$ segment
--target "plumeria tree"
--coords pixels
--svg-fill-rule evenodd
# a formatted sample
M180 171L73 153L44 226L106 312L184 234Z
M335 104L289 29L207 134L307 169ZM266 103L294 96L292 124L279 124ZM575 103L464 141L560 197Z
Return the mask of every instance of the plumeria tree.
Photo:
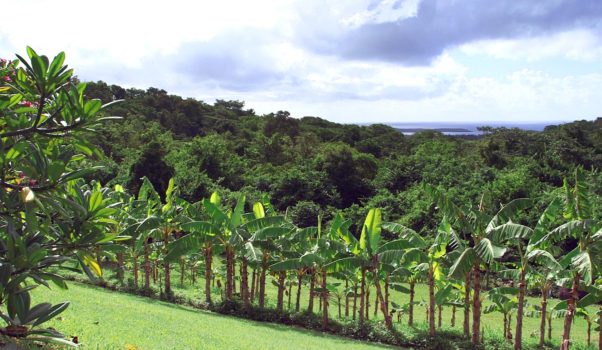
M84 167L84 159L101 154L89 141L89 132L97 128L106 118L101 111L107 107L98 100L86 100L85 95L86 84L76 84L72 79L73 71L64 64L66 54L60 53L51 60L28 47L26 57L18 56L16 61L0 60L0 174L0 300L5 308L0 315L8 325L0 331L9 336L61 336L55 330L37 328L43 323L61 313L69 303L53 305L47 303L31 304L30 290L41 285L49 287L51 283L62 288L66 286L62 276L55 273L57 268L72 268L74 263L91 276L102 276L102 271L94 256L100 249L122 238L113 227L116 223L113 217L118 211L101 185L88 186L81 178L92 173L97 169Z

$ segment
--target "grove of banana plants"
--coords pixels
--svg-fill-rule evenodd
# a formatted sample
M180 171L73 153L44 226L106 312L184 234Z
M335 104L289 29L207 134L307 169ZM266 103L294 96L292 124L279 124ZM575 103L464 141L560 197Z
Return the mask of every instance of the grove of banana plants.
M562 338L552 340L563 350L572 347L571 331L576 317L584 317L598 334L598 348L602 350L602 238L601 205L590 192L590 175L579 167L541 208L536 199L518 198L493 208L480 203L459 203L447 195L445 188L422 184L439 224L435 229L420 233L396 222L386 222L380 208L371 208L362 222L354 222L335 212L328 221L316 216L314 226L298 227L285 213L275 210L267 197L252 203L241 193L235 201L220 198L220 192L192 203L179 197L178 185L172 178L165 193L159 193L145 176L138 192L133 194L120 185L108 187L95 180L95 157L101 152L90 141L105 120L119 118L107 115L101 101L85 98L86 83L75 83L72 70L64 64L64 53L50 59L28 48L26 57L0 63L0 263L0 315L6 324L0 331L5 337L75 345L58 331L42 325L63 312L69 304L32 303L31 291L38 287L66 288L65 273L83 271L92 279L103 278L103 266L116 266L117 279L126 284L125 272L132 276L132 285L139 290L150 290L152 280L160 273L162 298L173 301L172 271L200 265L204 270L204 304L239 303L244 307L268 308L266 292L273 280L277 293L275 309L283 310L287 301L295 312L319 313L323 330L328 331L333 318L330 309L337 300L339 317L356 320L360 325L379 320L368 320L370 300L375 300L386 328L395 333L395 317L406 314L408 326L413 326L418 301L413 298L418 284L428 287L427 317L429 337L437 337L443 307L461 311L463 334L476 349L482 342L482 313L498 312L504 315L503 335L513 333L513 349L524 348L524 319L528 316L540 319L539 346L546 346L546 331L553 315L565 317ZM392 289L409 295L409 302L401 305L391 298ZM217 278L222 287L218 296L213 287L217 265L225 271ZM525 221L522 213L537 211L539 219L534 225ZM526 298L529 293L540 297L540 304L527 306ZM551 294L564 294L564 300L551 304ZM308 300L307 310L301 310L302 293ZM346 315L341 317L341 299L345 299ZM492 288L484 279L495 281Z

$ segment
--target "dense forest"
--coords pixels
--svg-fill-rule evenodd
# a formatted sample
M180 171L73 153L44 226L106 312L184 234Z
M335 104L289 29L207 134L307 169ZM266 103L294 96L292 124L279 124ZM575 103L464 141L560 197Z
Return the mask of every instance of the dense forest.
M519 197L538 198L542 206L576 167L582 167L591 175L595 194L602 197L602 176L599 171L602 164L602 119L547 126L543 132L526 131L515 128L482 128L486 133L476 140L447 136L435 131L423 131L407 137L390 126L379 124L364 126L334 123L317 117L294 118L286 110L260 116L241 101L218 100L213 104L172 95L161 89L127 89L99 81L87 84L86 97L101 99L103 103L124 100L108 109L110 114L122 116L123 120L108 122L92 140L108 155L100 161L105 166L100 177L104 183L126 184L133 193L137 192L144 174L148 177L160 193L164 193L170 178L174 176L183 199L197 201L217 191L233 203L237 192L245 192L250 203L267 195L279 211L286 211L297 226L313 226L319 213L325 221L338 210L359 223L370 207L381 207L388 220L400 222L422 232L435 226L439 219L426 198L421 183L440 185L457 202L482 203L491 208Z

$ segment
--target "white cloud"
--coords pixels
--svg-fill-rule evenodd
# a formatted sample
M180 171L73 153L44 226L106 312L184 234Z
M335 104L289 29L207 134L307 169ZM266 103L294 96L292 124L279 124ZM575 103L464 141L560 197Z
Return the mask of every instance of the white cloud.
M529 38L515 39L484 40L465 44L458 49L464 53L470 55L486 55L494 58L518 61L538 61L553 57L562 57L574 60L583 61L588 61L599 60L602 56L602 41L597 33L589 30L581 29L577 29L558 33L548 36L541 36Z
M308 39L329 41L331 37L325 34L363 25L394 22L399 19L415 16L419 0L395 1L349 0L279 0L247 1L223 0L219 2L175 0L168 1L108 0L91 4L73 0L46 1L36 0L20 0L20 10L27 13L27 24L18 16L5 16L0 27L0 53L24 52L25 45L30 45L40 52L50 54L65 50L69 63L83 79L105 81L131 87L145 88L152 86L185 96L198 98L210 102L217 98L246 100L248 107L263 113L288 109L294 116L315 115L343 122L452 120L495 121L507 119L515 121L590 118L599 115L599 102L602 97L602 76L598 74L576 74L573 69L584 61L597 62L602 59L602 42L594 32L586 29L577 29L529 38L471 42L460 46L459 51L476 59L484 55L502 63L510 59L519 66L523 62L543 62L551 58L562 57L575 64L553 75L535 69L527 70L519 69L503 77L490 75L474 76L470 65L458 63L447 49L428 65L416 67L370 59L348 59L304 46Z

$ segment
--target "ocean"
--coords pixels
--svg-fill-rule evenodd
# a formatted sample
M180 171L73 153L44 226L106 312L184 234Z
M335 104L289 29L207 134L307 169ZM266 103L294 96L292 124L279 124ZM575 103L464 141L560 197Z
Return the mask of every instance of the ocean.
M401 131L404 135L411 135L417 132L425 130L435 130L447 135L472 135L477 136L483 133L476 128L483 126L497 127L516 128L533 131L543 131L546 126L551 125L557 125L561 123L557 122L537 123L514 123L494 122L472 123L435 122L413 123L383 123Z

